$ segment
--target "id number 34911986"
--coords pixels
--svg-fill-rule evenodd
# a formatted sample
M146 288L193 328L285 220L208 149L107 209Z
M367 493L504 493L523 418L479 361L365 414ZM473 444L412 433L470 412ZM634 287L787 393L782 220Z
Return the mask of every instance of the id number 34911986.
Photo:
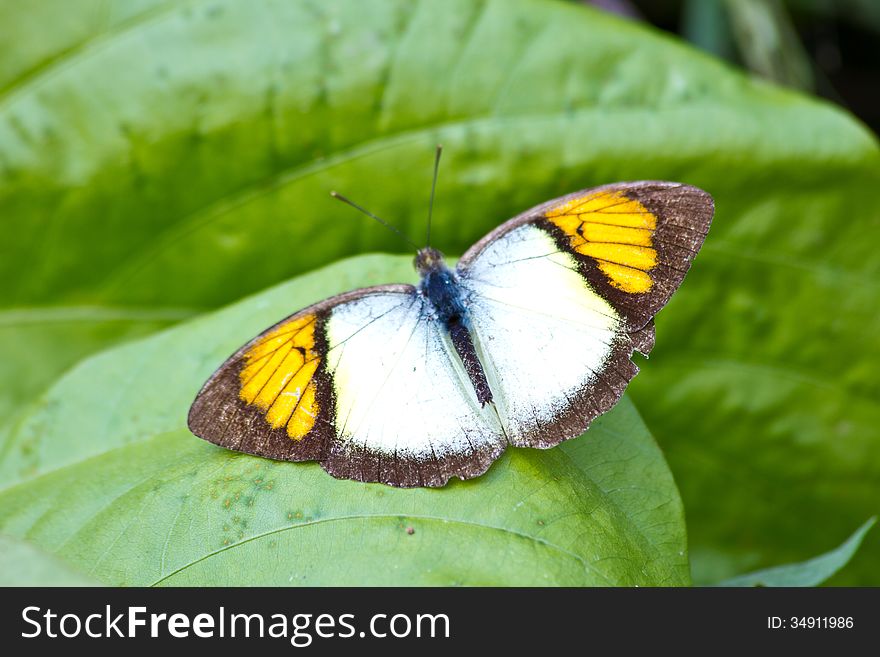
M819 616L814 617L810 616L794 616L787 618L776 616L767 616L767 625L768 629L851 629L854 625L854 621L852 617Z

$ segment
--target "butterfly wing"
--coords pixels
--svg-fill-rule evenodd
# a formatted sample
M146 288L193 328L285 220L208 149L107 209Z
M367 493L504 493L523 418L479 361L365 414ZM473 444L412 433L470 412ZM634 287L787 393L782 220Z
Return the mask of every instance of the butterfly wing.
M410 286L381 286L339 295L294 314L248 343L223 364L200 391L190 410L189 425L194 434L227 448L282 460L316 460L335 477L405 486L442 486L452 477L469 478L482 474L509 444L546 448L583 432L594 417L614 405L637 369L630 359L633 349L646 354L653 347L653 317L681 282L708 229L713 210L710 196L695 188L679 184L646 182L610 186L579 192L545 204L507 222L478 242L459 262L458 275L467 299L471 334L496 402L482 408L446 329L425 297Z
M458 263L459 278L468 292L473 337L491 387L505 433L513 445L547 448L583 432L593 418L614 406L638 369L630 360L634 349L646 355L654 344L653 318L681 283L708 230L714 209L711 197L698 188L674 183L643 182L614 185L582 191L545 203L505 223L472 247Z
M202 388L190 410L189 425L194 434L224 447L276 459L295 461L316 460L333 476L364 481L379 481L397 486L442 486L453 476L468 478L482 474L507 445L494 411L481 408L465 384L467 377L441 324L433 319L431 310L412 286L402 285L362 289L335 297L295 313L254 339L229 358Z

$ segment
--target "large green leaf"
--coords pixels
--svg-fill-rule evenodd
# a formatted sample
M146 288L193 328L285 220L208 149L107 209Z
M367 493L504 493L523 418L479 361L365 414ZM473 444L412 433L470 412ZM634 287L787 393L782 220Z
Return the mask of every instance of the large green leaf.
M486 230L521 209L567 191L614 180L664 178L700 185L716 196L718 214L709 239L684 287L658 321L658 346L650 368L633 383L636 400L667 450L688 505L696 573L702 582L819 553L826 531L842 534L879 509L880 414L875 366L880 352L877 300L880 159L875 138L846 114L823 103L761 84L649 30L570 3L511 0L420 2L401 0L258 1L194 0L190 2L7 3L0 25L0 209L5 232L0 247L0 307L54 318L56 305L177 314L215 306L341 256L369 249L400 249L394 238L327 199L326 191L337 188L398 223L419 241L429 186L432 145L447 146L435 216L436 245L456 254ZM2 372L6 408L20 404L82 354L154 324L105 324L98 315L93 328L54 339L52 328L32 323L0 346L0 362L17 363ZM874 534L848 570L851 583L879 583L880 536Z
M187 409L202 381L236 346L300 306L361 283L367 284L411 278L410 258L373 256L353 259L300 278L205 317L88 359L57 383L13 432L0 480L9 483L0 494L0 529L38 544L107 583L132 585L287 584L650 585L689 583L683 513L675 486L660 452L629 400L624 400L582 437L554 450L511 450L483 477L438 489L405 490L333 479L316 464L281 463L231 452L197 439L184 428Z

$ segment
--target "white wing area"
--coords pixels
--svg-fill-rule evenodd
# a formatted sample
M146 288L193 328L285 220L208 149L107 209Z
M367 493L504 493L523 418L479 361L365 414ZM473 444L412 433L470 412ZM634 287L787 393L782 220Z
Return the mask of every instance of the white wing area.
M468 290L470 317L477 350L484 367L506 433L512 442L535 428L553 421L570 405L572 399L601 373L611 355L613 342L621 337L622 321L611 305L594 292L576 270L577 264L572 256L559 250L551 236L539 228L525 224L492 242L460 274L462 285Z
M398 459L435 460L450 457L466 458L476 453L497 452L507 444L496 414L492 407L481 408L477 402L472 387L439 321L434 320L424 298L417 294L377 293L343 304L333 309L326 325L328 352L327 362L334 384L338 449L350 453L364 451Z

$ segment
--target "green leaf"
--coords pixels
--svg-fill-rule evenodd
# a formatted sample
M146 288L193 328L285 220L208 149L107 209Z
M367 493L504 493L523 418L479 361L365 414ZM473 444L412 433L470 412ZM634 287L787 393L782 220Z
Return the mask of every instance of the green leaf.
M739 587L759 586L770 587L806 587L817 586L827 580L847 564L859 548L866 534L876 522L876 516L865 522L861 527L840 546L831 551L804 562L775 567L735 577L721 582L718 586Z
M405 490L333 479L316 464L282 463L227 451L196 438L185 429L186 411L201 383L228 354L259 331L303 305L354 286L412 278L411 258L365 255L298 278L218 312L86 360L59 381L12 431L0 474L0 528L51 551L105 583L122 585L359 584L437 585L681 585L689 582L682 506L660 452L631 403L625 399L583 437L552 450L511 450L484 476L437 490Z
M94 586L98 583L82 575L54 556L48 554L21 540L0 534L0 586L6 587L17 586Z
M880 317L877 313L880 158L875 138L848 114L823 102L761 84L654 31L574 4L531 0L337 0L292 2L199 0L184 3L132 1L9 4L0 21L0 309L15 314L24 308L40 317L64 316L68 306L177 313L213 308L350 253L406 248L396 238L326 196L336 188L422 240L434 144L446 146L433 231L436 246L456 255L500 221L550 197L599 183L650 178L679 180L706 188L717 201L717 220L681 291L658 319L658 348L631 390L668 454L689 509L695 574L702 583L822 551L825 532L844 532L879 511L876 490L880 474L880 389L874 365L880 358ZM81 356L108 344L159 328L162 322L98 323L84 335L29 324L1 342L0 414L23 405ZM844 574L847 583L880 584L880 536L874 535Z

